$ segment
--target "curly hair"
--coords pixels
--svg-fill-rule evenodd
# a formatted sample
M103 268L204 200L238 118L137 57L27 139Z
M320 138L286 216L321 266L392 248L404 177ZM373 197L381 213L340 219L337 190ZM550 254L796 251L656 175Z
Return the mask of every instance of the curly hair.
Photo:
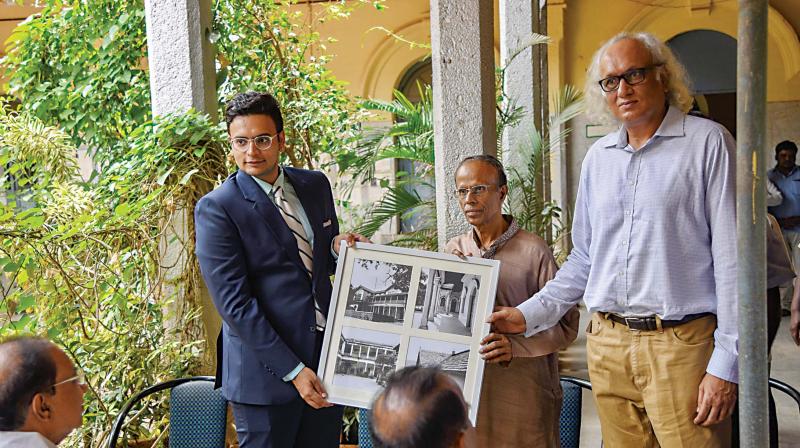
M659 65L655 72L658 79L662 80L667 90L666 96L669 104L676 107L685 113L691 109L693 98L689 87L690 83L686 70L666 44L651 33L643 32L622 32L613 37L601 46L594 55L587 71L586 82L584 88L586 113L590 119L600 123L611 124L619 122L607 105L605 94L598 85L601 78L600 69L600 62L608 48L619 41L628 39L640 42L648 51L652 58L652 64Z

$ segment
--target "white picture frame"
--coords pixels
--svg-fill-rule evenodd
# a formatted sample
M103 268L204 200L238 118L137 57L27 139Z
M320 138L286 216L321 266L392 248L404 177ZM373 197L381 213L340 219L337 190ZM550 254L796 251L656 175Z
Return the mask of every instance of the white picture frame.
M480 340L489 333L490 325L485 322L494 307L500 262L496 260L469 257L464 259L448 254L357 242L352 249L342 242L317 375L324 382L329 402L368 409L391 373L409 365L439 366L460 385L470 409L470 420L476 422L484 364L479 352Z

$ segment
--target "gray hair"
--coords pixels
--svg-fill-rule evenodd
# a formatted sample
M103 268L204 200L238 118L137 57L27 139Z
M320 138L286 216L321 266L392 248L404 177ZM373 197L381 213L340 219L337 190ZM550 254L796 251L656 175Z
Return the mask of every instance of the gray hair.
M651 55L653 64L661 64L655 71L657 77L663 81L667 90L666 96L669 104L676 107L685 113L689 111L693 103L693 98L689 86L689 80L686 70L666 44L651 33L643 32L622 32L613 37L601 46L594 55L588 70L584 89L586 110L589 119L608 124L619 123L609 108L606 101L605 94L597 83L601 79L600 68L600 61L609 47L622 40L629 39L640 42L648 51Z

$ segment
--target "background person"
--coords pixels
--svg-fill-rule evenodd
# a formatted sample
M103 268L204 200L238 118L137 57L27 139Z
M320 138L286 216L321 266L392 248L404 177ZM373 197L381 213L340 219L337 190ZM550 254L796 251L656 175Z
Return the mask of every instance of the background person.
M800 170L796 164L796 159L798 148L794 142L786 140L776 144L775 153L776 166L767 173L769 181L773 183L780 191L782 195L782 200L779 204L768 207L769 213L776 217L781 227L794 267L800 266L800 250L798 246L800 242ZM793 293L792 282L787 283L781 298L782 314L787 317L790 313L790 306Z
M240 447L338 447L343 409L328 402L324 387L316 374L331 295L330 277L334 272L340 242L369 241L357 234L340 234L330 184L323 173L278 165L285 146L282 115L274 97L266 93L248 92L236 96L227 104L225 116L233 155L238 168L220 187L201 198L195 208L196 252L202 273L214 303L223 320L218 357L217 381L221 383L225 398L231 401Z
M454 380L437 368L412 366L397 371L390 377L386 386L376 397L373 403L370 424L371 437L376 448L472 448L476 447L474 429L468 417L468 408L460 388Z
M44 338L28 337L15 337L0 342L0 448L53 448L71 432L82 425L83 397L87 390L83 375L77 370L69 357L54 344Z
M481 352L487 363L484 370L476 429L480 447L559 446L559 421L562 397L558 368L558 351L569 345L577 336L579 317L578 309L573 307L556 325L529 338L523 336L492 333L484 338ZM501 163L490 154L465 158L455 172L455 194L466 219L473 226L470 231L449 241L444 250L459 255L473 256L501 260L495 304L502 306L516 306L540 290L555 275L557 267L550 249L542 238L520 228L512 216L502 214L502 206L508 192L507 178Z
M489 319L500 331L531 336L555 324L582 297L593 316L587 330L587 352L589 372L605 445L610 448L635 446L654 447L729 447L731 414L736 400L738 375L736 274L735 141L724 127L709 120L686 115L692 103L686 73L667 46L650 33L621 33L604 44L595 54L587 78L585 92L588 107L597 115L610 116L622 127L594 143L583 160L572 231L574 249L553 280L523 304L494 312Z

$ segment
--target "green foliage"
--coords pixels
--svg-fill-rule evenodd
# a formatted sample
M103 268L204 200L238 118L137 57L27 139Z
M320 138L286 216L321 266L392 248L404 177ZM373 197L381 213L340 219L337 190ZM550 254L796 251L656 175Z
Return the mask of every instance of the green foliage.
M336 153L348 144L358 133L358 118L355 107L342 82L336 80L327 68L329 57L325 55L325 43L316 32L308 31L300 9L291 10L285 6L296 1L278 3L273 0L244 1L240 0L216 0L214 7L214 41L218 49L218 82L220 98L228 98L237 92L249 90L269 91L275 94L282 108L287 139L287 155L292 165L314 167L319 153ZM346 19L354 7L337 2L326 5L322 14L310 20L318 22Z
M150 117L149 85L145 59L146 51L144 0L83 0L70 2L51 0L40 14L31 17L18 26L6 42L8 53L2 62L10 81L7 91L21 100L26 110L49 125L59 127L68 133L76 145L85 144L90 148L108 148Z
M70 436L63 446L100 446L124 401L137 391L163 380L186 375L196 369L204 346L196 331L199 314L194 303L176 310L176 296L169 294L164 268L159 267L160 247L165 237L163 223L177 206L189 202L219 177L225 173L225 146L220 129L194 113L147 123L131 131L131 140L117 144L121 156L90 183L83 182L78 172L75 147L70 145L68 136L26 113L4 112L0 117L0 164L6 168L0 178L0 191L6 191L0 209L0 336L22 332L46 335L67 350L86 373L91 390L87 396L84 428ZM129 431L145 438L161 435L160 417L153 421L147 412L130 424ZM145 407L148 412L164 406L157 400ZM190 256L192 248L189 244L182 251Z
M147 62L144 0L47 0L43 11L22 23L7 41L8 53L2 62L9 76L8 91L21 100L23 108L49 125L62 128L71 136L75 145L85 144L92 149L98 164L117 157L118 141L126 140L135 129L151 119ZM287 141L287 156L294 166L314 167L322 154L336 154L356 139L360 117L344 86L327 69L326 42L305 23L299 8L291 8L297 1L253 0L214 0L213 5L213 32L209 35L217 50L216 65L221 117L225 101L238 92L256 90L272 92L282 105ZM324 12L310 19L318 23L333 20L345 20L354 8L367 4L382 10L383 0L350 2L333 2L322 6Z
M421 102L414 104L398 90L393 101L368 100L361 103L364 109L374 113L390 113L396 118L392 126L384 130L368 130L354 151L338 153L336 160L341 170L352 174L351 186L375 177L374 167L378 161L390 159L403 159L411 162L413 169L411 173L401 173L393 184L387 179L380 180L386 191L383 197L370 207L366 216L356 231L370 237L385 223L393 219L415 217L420 221L418 228L399 237L391 244L436 250L435 214L435 202L432 197L424 196L419 192L433 191L432 178L434 162L432 114L432 92L429 86L419 86Z

